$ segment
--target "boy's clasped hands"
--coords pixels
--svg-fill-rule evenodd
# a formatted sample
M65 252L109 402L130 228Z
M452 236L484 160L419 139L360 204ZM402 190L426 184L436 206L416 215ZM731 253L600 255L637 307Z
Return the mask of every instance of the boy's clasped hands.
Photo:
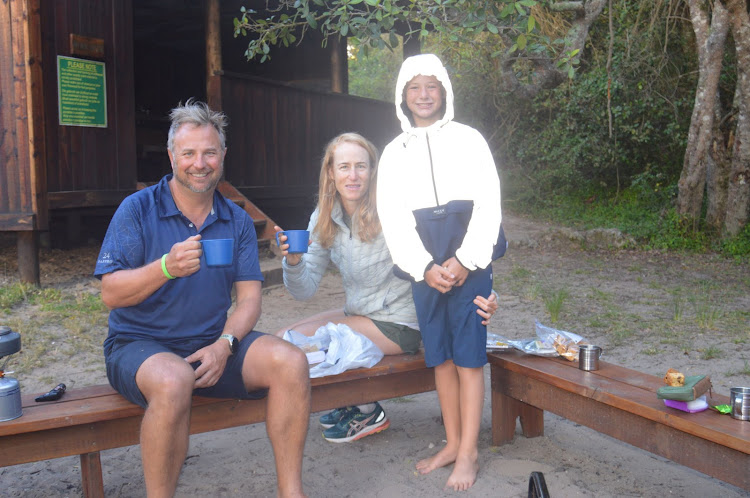
M442 293L450 291L454 286L458 287L464 284L469 272L455 257L451 257L441 265L433 264L425 273L425 280L428 285Z

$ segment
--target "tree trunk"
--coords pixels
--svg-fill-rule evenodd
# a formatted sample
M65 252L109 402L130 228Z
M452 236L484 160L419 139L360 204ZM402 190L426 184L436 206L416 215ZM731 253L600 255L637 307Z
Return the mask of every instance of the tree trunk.
M712 129L712 136L706 163L706 199L707 203L706 214L706 226L712 234L720 234L723 228L726 212L729 168L731 161L727 144L728 140L720 125L722 121L724 110L721 105L717 91L716 101L714 109L714 123Z
M748 15L748 6L746 0L726 0L726 5L730 15L732 34L735 43L737 58L737 88L736 93L737 115L731 166L728 179L728 189L726 213L723 234L730 237L739 234L747 224L750 210L750 30L750 19Z
M714 135L715 111L718 104L718 86L722 65L724 46L729 28L727 11L719 0L713 2L711 18L709 23L709 13L702 8L707 4L701 0L688 0L688 4L695 36L698 53L699 75L682 173L678 185L677 212L686 221L692 223L693 229L697 229L703 202L710 148L712 144Z

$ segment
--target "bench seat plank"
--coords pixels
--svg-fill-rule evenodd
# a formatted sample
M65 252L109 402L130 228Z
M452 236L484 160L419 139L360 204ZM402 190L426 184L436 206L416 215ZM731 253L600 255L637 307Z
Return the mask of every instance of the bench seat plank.
M85 455L108 449L138 444L143 409L127 401L109 386L103 385L69 390L60 401L44 403L33 402L34 395L23 396L23 416L14 420L0 423L0 467L74 455ZM372 368L350 370L338 375L312 379L312 410L316 411L435 390L433 370L425 366L423 354L388 356ZM266 400L242 400L210 398L195 396L193 402L190 433L195 434L265 421ZM96 471L96 461L87 459L86 464Z
M575 364L563 359L538 357L515 352L490 355L493 404L493 442L498 445L513 439L516 417L521 416L523 433L528 437L539 436L543 431L543 411L549 411L565 418L750 491L750 424L708 410L698 413L690 414L666 407L656 396L655 392L661 384L661 379L603 362L595 373L580 371ZM714 395L713 402L724 402L727 398ZM531 430L527 432L526 425L531 425Z
M623 380L618 380L618 374L631 370L604 362L600 362L600 369L595 372L586 372L579 370L577 366L561 358L547 358L512 352L490 355L490 362L510 371L518 372L525 376L536 379L555 387L614 407L726 446L750 454L750 424L733 419L727 415L720 415L711 410L690 414L667 407L662 400L657 398L655 392L663 384L660 378L646 374L630 375L623 375ZM711 399L714 404L727 404L729 401L727 397L714 394ZM519 400L524 401L523 397L529 393L515 392Z

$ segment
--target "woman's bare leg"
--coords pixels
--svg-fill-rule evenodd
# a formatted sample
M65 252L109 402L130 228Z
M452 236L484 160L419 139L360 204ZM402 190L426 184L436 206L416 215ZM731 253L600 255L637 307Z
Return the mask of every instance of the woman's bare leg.
M329 310L301 320L279 330L274 335L282 337L285 331L291 329L307 336L312 336L320 327L330 323L347 325L353 330L363 335L368 338L386 355L402 354L403 352L399 345L387 338L374 324L371 319L361 316L348 316L341 310Z

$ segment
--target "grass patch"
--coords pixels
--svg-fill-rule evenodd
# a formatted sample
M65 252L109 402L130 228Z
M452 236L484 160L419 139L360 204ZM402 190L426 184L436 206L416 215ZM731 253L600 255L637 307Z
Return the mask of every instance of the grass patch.
M525 268L521 267L517 265L514 265L510 273L511 278L515 280L528 280L534 275L531 271Z
M31 294L33 294L36 289L36 287L30 284L20 283L15 283L11 285L0 287L0 310L6 313L9 313L11 308L27 300Z
M626 328L619 326L614 328L610 334L611 339L614 345L619 346L627 342L634 334L633 329L629 327Z
M737 371L731 371L726 373L727 376L733 376L738 375L743 376L750 377L750 362L747 361L749 360L742 360L744 361L744 365L742 369Z
M677 295L673 295L672 302L672 320L676 322L680 321L682 319L684 312L685 301L682 297Z
M519 199L515 206L519 211L552 222L581 229L600 228L614 228L630 235L636 240L638 246L647 249L661 249L701 253L715 251L741 262L746 261L750 253L750 223L746 226L740 234L727 240L720 240L716 237L711 237L708 230L701 224L696 232L690 224L685 224L675 210L672 204L677 188L676 182L664 184L664 178L657 181L645 173L633 179L631 186L618 192L586 186L584 190L572 190L558 189L559 195L547 193L542 196L532 196L527 199Z
M651 347L646 348L641 352L644 354L650 356L658 355L662 353L662 351L656 347L655 346L651 346Z
M714 346L710 346L702 351L702 356L700 357L704 360L709 360L718 358L722 356L723 352L718 347Z
M64 292L54 288L46 288L42 289L24 284L14 284L0 288L0 294L6 316L4 323L21 335L22 351L13 359L15 371L27 372L55 361L63 361L76 354L92 354L101 355L101 345L107 333L108 310L102 303L99 295L86 292Z
M557 290L551 291L544 293L543 298L546 311L549 313L551 322L556 323L559 319L561 313L563 309L565 301L570 297L570 293L565 289L559 289Z
M541 284L535 282L528 285L523 293L524 299L531 301L536 300L542 293L542 288Z
M705 283L701 283L698 292L689 296L688 299L694 309L696 322L698 326L704 329L709 329L713 328L716 322L721 316L721 311L716 306L711 291L711 286Z

